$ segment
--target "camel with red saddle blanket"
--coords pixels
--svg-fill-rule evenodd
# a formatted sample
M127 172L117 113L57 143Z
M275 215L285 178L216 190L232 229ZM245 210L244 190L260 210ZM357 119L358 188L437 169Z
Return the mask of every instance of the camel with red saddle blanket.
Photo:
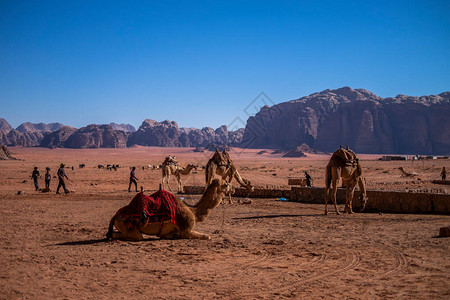
M208 216L211 210L218 206L226 193L231 193L231 186L225 181L221 179L214 179L208 187L198 202L194 205L190 206L170 193L163 190L155 193L150 197L140 193L136 195L129 205L122 208L114 215L110 222L107 234L107 238L111 239L132 240L143 240L143 234L151 235L155 235L165 239L170 239L178 236L187 239L210 239L209 235L200 233L193 230L197 222L203 222ZM117 228L118 232L114 230L114 226ZM153 201L158 198L160 201ZM163 204L168 204L165 208ZM166 212L164 215L160 212Z

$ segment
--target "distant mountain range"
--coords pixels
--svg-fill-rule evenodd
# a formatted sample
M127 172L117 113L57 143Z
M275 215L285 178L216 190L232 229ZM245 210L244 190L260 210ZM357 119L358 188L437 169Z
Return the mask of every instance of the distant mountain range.
M346 87L334 90L327 90L294 100L278 104L271 107L265 106L254 116L248 119L242 143L244 147L259 148L268 148L273 147L285 149L292 149L303 143L314 149L330 152L336 150L339 145L348 145L358 153L450 154L450 92L445 92L440 94L420 97L400 95L393 98L382 98L364 89L353 89Z
M209 148L229 146L236 146L254 148L273 148L287 150L295 149L300 145L304 144L315 150L331 152L341 145L348 145L358 153L445 154L450 154L450 92L420 97L399 95L393 98L382 98L366 90L345 87L334 90L330 89L294 100L281 103L271 107L263 106L258 113L248 119L245 129L229 131L226 125L216 129L205 127L201 129L193 128L179 128L176 122L167 120L160 122L146 119L136 131L132 125L111 123L103 125L91 125L78 129L58 123L44 124L23 123L14 130L5 119L0 119L0 144L11 146L29 146L79 148L121 148L135 145L173 147L202 147Z

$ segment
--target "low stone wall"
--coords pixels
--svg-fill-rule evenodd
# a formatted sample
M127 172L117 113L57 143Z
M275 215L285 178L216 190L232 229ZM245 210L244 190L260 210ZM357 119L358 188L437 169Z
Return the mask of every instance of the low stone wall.
M281 197L290 198L291 194L291 189L271 189L255 188L250 194L247 189L241 188L235 188L235 193L232 195L235 197L239 197L262 198L279 198ZM204 187L194 186L184 186L184 190L186 194L190 194L199 195L204 193Z
M368 201L366 206L366 210L371 211L402 213L427 213L450 214L450 195L445 194L413 193L390 191L383 191L367 190ZM324 204L325 188L303 187L293 187L290 200L299 202ZM337 196L337 202L340 204L345 204L345 197L346 193L345 189L338 189ZM355 196L353 202L353 208L358 209L362 206L359 199L360 191L355 191Z
M433 180L432 183L434 184L449 185L450 185L450 180Z
M367 211L399 213L425 213L450 214L450 195L446 194L414 193L370 190L367 191L368 201L366 207ZM270 189L256 188L252 193L248 193L247 189L237 188L233 196L238 197L261 198L277 198L284 197L292 201L307 203L315 203L324 205L325 188L315 187L293 187L290 189ZM186 194L196 194L201 195L204 191L204 187L196 186L184 186ZM345 198L346 190L339 188L337 194L337 204L345 204ZM361 203L359 199L360 192L355 190L355 196L353 202L354 209L357 210L361 207ZM331 200L328 205L332 205Z

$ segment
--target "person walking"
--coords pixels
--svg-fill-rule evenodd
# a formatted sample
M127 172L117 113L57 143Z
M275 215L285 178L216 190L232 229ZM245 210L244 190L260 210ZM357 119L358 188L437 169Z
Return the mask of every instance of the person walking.
M312 185L312 180L311 176L306 172L308 171L304 171L306 179L306 185L309 187L313 186Z
M135 175L135 169L137 168L133 167L132 168L132 169L130 173L130 179L129 183L128 192L131 192L131 187L132 183L134 183L136 191L137 192L138 192L137 185L137 180L138 180Z
M444 182L446 180L446 176L447 172L445 168L445 166L444 166L441 172L441 177Z
M31 178L33 179L35 188L35 191L39 191L39 188L38 179L40 175L39 170L38 172L38 167L34 167L34 169L32 173Z
M51 177L50 170L50 168L49 167L46 167L46 173L44 178L45 180L45 186L48 190L50 186Z
M60 187L63 187L65 193L68 194L69 192L67 188L66 187L65 182L65 178L69 180L65 173L64 166L66 165L63 163L61 163L59 168L57 174L59 181L56 193L59 194L60 194L59 191Z

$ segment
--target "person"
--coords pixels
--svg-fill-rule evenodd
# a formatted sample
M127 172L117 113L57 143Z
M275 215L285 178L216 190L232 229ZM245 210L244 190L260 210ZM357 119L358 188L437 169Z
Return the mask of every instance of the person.
M50 169L49 167L46 167L46 172L44 180L45 178L45 187L49 189L50 185L51 178Z
M441 172L441 177L444 182L446 180L446 176L447 172L445 168L445 166L444 166Z
M62 185L63 188L65 193L68 194L69 192L67 188L66 187L64 179L65 178L69 180L65 173L64 167L65 165L66 164L62 163L61 162L60 167L57 172L57 174L59 181L56 193L60 195L59 190Z
M308 171L304 171L306 179L306 184L309 188L310 187L312 186L311 182L312 184L312 180L311 176L306 172Z
M132 169L130 173L130 180L128 190L128 192L131 192L131 187L132 183L134 183L136 191L137 192L138 192L137 185L137 180L138 180L135 175L135 171L136 167L132 167Z
M34 167L34 169L32 173L31 178L33 179L36 192L37 191L39 191L38 178L40 175L39 170L38 172L38 167Z

